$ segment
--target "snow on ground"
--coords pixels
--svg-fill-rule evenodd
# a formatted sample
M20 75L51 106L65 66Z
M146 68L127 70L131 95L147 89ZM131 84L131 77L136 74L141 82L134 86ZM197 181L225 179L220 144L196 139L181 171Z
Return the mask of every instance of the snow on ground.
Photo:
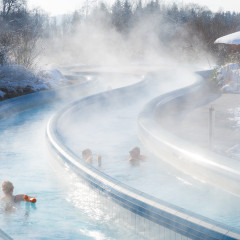
M235 63L230 63L223 66L218 67L216 70L216 79L219 87L221 88L222 92L239 93L240 93L240 68L239 64Z
M229 119L232 123L232 127L237 129L240 130L240 107L235 107L237 108L231 108L227 111L230 113L231 117Z
M228 63L227 65L221 66L216 69L216 77L217 83L223 93L236 94L240 94L240 65L237 63ZM240 105L237 104L239 103L232 102L232 107L226 109L226 113L227 112L229 117L228 117L227 121L229 121L231 127L235 132L240 134ZM231 147L227 149L226 154L231 157L233 158L240 159L240 144L236 142L236 143L231 146ZM233 102L235 98L231 98Z
M5 94L6 93L0 90L0 98L4 98Z
M12 97L28 93L60 87L66 85L68 81L59 71L55 69L47 70L42 70L35 73L32 72L23 67L16 65L7 65L3 66L0 66L0 99Z
M43 83L44 85L45 83L48 87L49 88L57 88L66 84L67 84L68 81L67 80L61 73L61 72L55 69L50 69L52 70L42 70L38 72L38 75Z

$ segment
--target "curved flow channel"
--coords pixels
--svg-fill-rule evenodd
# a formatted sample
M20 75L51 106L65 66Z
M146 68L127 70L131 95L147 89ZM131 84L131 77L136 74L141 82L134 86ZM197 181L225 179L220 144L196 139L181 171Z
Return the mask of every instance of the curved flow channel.
M0 220L0 226L11 238L7 236L4 232L0 231L0 238L4 239L22 239L24 238L35 239L115 239L119 237L123 239L139 239L139 236L133 232L123 229L117 225L113 225L109 215L101 210L101 206L106 203L91 190L86 190L86 187L76 175L70 171L63 171L49 154L45 140L45 127L51 115L67 103L71 102L75 98L87 96L106 89L106 86L97 85L97 90L95 80L85 83L68 87L57 91L47 91L28 95L5 101L0 104L0 122L1 142L0 147L1 159L1 169L0 182L8 179L13 182L15 188L14 193L24 193L36 196L37 200L37 204L21 203L13 208L11 212L5 212L1 205L0 210L1 217ZM81 191L81 198L78 198L79 207L72 204L76 191Z
M145 109L141 112L138 119L139 131L139 137L149 149L157 155L162 157L162 159L184 172L210 184L214 185L240 197L240 188L239 184L240 180L240 163L237 161L217 154L209 150L202 150L199 148L192 145L172 134L161 125L161 123L157 123L157 119L161 119L163 123L169 108L177 105L181 102L187 102L187 99L193 99L196 94L201 91L201 86L196 84L195 85L163 95L154 99L146 105Z
M100 107L103 109L107 109L113 107L109 102L114 98L114 103L128 99L137 92L141 92L137 83L135 87L128 89L123 89L103 94L99 94L77 102L62 111L53 118L49 123L47 129L47 134L50 145L59 158L78 174L82 176L85 180L105 195L110 196L112 199L131 211L148 219L153 222L165 227L183 236L194 239L239 239L238 231L193 213L179 208L171 204L162 201L130 187L107 175L95 168L83 162L79 156L76 149L70 145L74 142L67 142L66 139L71 137L72 131L67 135L64 129L71 121L67 119L69 115L75 115L81 111L83 118L89 116L88 109L93 112ZM195 86L198 88L201 84L196 82ZM82 142L78 142L80 147ZM125 107L127 106L123 103Z

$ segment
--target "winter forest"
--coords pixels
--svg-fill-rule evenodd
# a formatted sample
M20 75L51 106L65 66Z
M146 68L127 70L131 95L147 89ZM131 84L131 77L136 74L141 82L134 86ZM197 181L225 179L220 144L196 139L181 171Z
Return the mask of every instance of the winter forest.
M27 6L27 0L1 0L0 57L0 65L18 64L30 70L50 62L60 64L66 64L74 61L94 64L103 63L107 64L126 63L140 59L153 62L157 61L158 57L170 57L178 61L200 61L207 58L218 60L218 52L213 42L219 37L239 30L240 22L240 14L236 12L212 12L206 7L193 4L184 5L168 4L156 0L143 5L141 1L136 2L122 1L118 0L111 5L103 3L87 2L81 9L77 9L74 13L62 16L50 17L40 9L29 10Z

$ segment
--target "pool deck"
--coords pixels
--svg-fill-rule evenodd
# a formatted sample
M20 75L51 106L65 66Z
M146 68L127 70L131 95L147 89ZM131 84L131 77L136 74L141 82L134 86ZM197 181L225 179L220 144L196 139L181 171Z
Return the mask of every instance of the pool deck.
M207 148L226 156L240 159L240 124L236 121L238 120L239 122L240 112L240 95L230 93L226 93L221 95L217 98L200 107L186 113L179 118L176 118L177 124L175 124L174 133L184 139L202 148ZM209 111L210 107L214 107L213 116L213 128L212 147L210 147L209 126ZM233 117L235 116L231 110L237 111L237 116Z

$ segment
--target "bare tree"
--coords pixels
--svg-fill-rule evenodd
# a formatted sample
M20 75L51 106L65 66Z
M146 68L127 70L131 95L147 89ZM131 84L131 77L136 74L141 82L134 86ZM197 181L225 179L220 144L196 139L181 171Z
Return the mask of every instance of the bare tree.
M2 13L3 17L5 17L9 15L9 14L18 10L26 7L26 0L2 0Z
M39 56L40 52L37 47L38 40L40 39L42 32L43 24L44 20L42 15L37 10L30 12L24 7L25 0L2 0L3 11L2 14L2 18L0 18L0 64L12 63L16 64L21 65L27 68L31 68L34 66L36 58Z

